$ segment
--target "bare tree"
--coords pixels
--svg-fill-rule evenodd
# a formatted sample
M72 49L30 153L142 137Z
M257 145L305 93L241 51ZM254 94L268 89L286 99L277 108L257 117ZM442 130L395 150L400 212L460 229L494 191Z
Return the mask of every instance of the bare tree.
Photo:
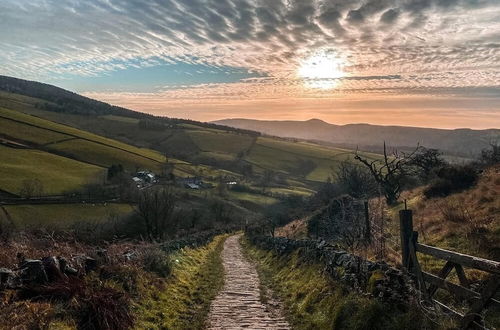
M340 164L339 168L335 171L334 176L337 182L344 192L357 199L368 198L377 192L377 184L369 171L360 165L346 161L345 161Z
M149 189L141 192L138 199L137 210L139 216L143 219L146 230L147 237L151 240L160 240L165 238L174 228L174 211L176 203L176 198L172 191L164 188L158 189Z
M387 152L386 144L384 141L383 150L383 160L377 159L371 160L364 158L356 151L355 158L367 167L375 180L381 187L387 202L390 206L396 204L401 193L408 169L408 164L411 160L419 148L417 147L411 154L400 153L396 150L389 156Z
M435 174L435 170L447 164L445 160L443 159L440 151L436 149L421 147L419 147L409 162L410 165L415 167L419 176L422 180L427 181Z

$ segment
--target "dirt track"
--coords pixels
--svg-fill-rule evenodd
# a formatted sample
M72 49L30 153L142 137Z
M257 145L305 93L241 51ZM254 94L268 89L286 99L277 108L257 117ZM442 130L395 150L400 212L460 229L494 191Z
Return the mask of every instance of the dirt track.
M271 308L260 301L259 278L255 266L246 260L243 256L239 239L240 235L228 237L224 245L224 249L222 253L223 263L225 272L224 287L211 304L208 322L208 329L290 329L289 325L284 318L280 315L279 310Z

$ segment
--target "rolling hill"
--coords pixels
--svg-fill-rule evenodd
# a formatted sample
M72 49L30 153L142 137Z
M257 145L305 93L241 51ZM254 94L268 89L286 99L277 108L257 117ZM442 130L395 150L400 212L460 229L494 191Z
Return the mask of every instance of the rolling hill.
M257 132L232 128L208 123L154 116L105 104L53 86L9 77L0 76L0 134L4 137L30 145L36 145L44 151L63 156L101 167L108 167L112 164L120 163L130 170L138 168L158 171L166 156L171 163L175 163L176 175L185 176L191 175L216 176L221 173L235 177L247 176L253 182L267 170L286 178L278 188L296 190L295 188L310 190L327 179L341 162L352 158L352 151L304 142L295 142L277 138L263 137ZM378 157L374 154L365 154L369 157Z
M474 157L483 149L488 147L489 143L500 141L500 129L477 130L467 129L456 129L452 130L412 127L394 126L383 126L364 124L334 125L318 119L313 119L305 121L270 121L243 119L226 119L215 121L214 123L243 129L254 130L268 135L325 142L334 145L342 146L353 149L358 146L364 150L370 150L379 151L383 140L392 146L400 148L414 148L418 142L425 147L439 149L448 155L467 157Z
M92 185L110 185L106 177L107 169L114 164L121 164L129 175L138 170L148 170L160 174L168 161L176 177L201 176L203 180L216 186L223 180L237 181L243 188L219 194L216 189L197 191L176 188L187 209L195 207L205 209L212 200L221 200L242 214L253 216L290 196L309 196L334 173L341 162L352 160L353 150L330 147L308 142L296 142L285 139L262 136L257 132L195 121L153 116L113 106L72 93L53 86L7 77L0 77L0 196L19 196L27 180L39 179L45 196L71 195L86 191ZM128 204L82 204L71 202L60 204L26 202L0 205L0 218L16 224L35 225L39 223L50 223L60 226L68 226L75 222L109 217L111 213L122 215L132 210ZM364 153L367 158L378 158L376 154Z

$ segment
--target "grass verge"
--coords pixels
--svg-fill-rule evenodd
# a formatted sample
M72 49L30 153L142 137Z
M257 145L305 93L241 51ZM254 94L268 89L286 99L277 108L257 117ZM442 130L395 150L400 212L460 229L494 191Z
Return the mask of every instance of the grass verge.
M247 255L256 263L262 281L274 291L284 304L287 317L294 329L447 329L452 325L442 324L438 325L425 318L416 307L412 308L390 305L356 293L351 289L332 280L323 270L324 266L318 263L305 262L297 250L289 255L279 257L272 252L259 249L243 239L242 243Z
M203 329L206 317L208 313L210 304L223 284L223 269L221 254L226 235L216 236L211 243L206 246L195 249L184 249L171 256L174 266L172 274L167 280L165 287L161 291L155 286L149 287L145 298L134 307L137 318L136 328L145 329Z

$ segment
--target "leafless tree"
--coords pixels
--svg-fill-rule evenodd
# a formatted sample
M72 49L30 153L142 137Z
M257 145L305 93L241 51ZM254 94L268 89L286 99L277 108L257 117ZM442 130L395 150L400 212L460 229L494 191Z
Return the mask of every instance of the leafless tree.
M385 141L384 143L383 150L383 159L370 160L363 157L356 150L355 158L367 167L375 180L380 186L388 204L392 205L396 204L401 193L408 169L408 163L412 160L413 156L419 149L418 146L414 151L409 154L404 153L400 153L395 149L391 156L388 154Z
M139 195L137 207L137 212L144 222L147 237L151 240L163 240L168 234L168 233L173 231L175 217L174 212L176 202L176 198L174 194L171 190L163 188L157 189L149 189L141 191Z

